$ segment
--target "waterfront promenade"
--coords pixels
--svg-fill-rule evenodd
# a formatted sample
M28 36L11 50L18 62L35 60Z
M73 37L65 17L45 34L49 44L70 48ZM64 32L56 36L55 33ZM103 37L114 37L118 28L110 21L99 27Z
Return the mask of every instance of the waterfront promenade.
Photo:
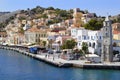
M59 55L53 55L45 53L35 54L30 53L25 50L26 49L15 48L9 47L5 47L1 46L0 48L10 50L17 51L17 52L28 56L44 62L50 64L54 66L61 67L75 67L80 68L95 69L120 69L120 62L105 63L90 63L89 61L85 60L65 60L59 57L57 56Z

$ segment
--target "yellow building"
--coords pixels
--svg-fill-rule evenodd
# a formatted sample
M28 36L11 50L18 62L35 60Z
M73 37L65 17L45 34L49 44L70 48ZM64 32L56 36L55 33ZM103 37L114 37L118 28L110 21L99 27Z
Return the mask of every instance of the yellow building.
M115 30L114 32L113 30L113 39L116 40L120 40L120 31Z
M120 40L120 23L116 23L112 24L112 26L113 38L115 40Z
M48 34L47 31L49 30L42 29L38 29L36 25L34 25L34 26L26 31L25 30L25 34L26 42L32 44L40 44L42 40L43 41L47 41Z

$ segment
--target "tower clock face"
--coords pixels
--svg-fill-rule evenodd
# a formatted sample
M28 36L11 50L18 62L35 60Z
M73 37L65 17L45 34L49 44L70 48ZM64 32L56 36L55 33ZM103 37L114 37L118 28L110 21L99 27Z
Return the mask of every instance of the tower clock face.
M104 38L104 44L106 45L110 45L110 38L106 38L105 40Z

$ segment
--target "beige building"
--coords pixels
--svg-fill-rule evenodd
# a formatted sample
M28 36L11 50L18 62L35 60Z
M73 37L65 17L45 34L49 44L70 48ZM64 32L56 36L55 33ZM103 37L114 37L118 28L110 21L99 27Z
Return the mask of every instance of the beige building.
M32 28L28 29L25 33L26 42L32 44L40 44L41 41L47 41L47 39L48 35L47 30L43 29L45 30L41 29L38 29L36 25L35 24Z
M116 30L120 31L120 23L115 23L113 24L112 25L112 29L113 31Z
M7 33L2 31L1 33L0 31L0 44L5 43L6 37L7 37Z
M112 24L112 26L113 38L115 40L120 40L120 23L116 23Z
M120 31L115 30L114 32L113 30L113 39L116 40L120 40Z
M18 43L17 40L17 36L18 34L21 30L21 24L18 22L17 24L17 20L13 23L9 23L6 27L5 29L7 33L7 36L6 43L10 45L13 45Z

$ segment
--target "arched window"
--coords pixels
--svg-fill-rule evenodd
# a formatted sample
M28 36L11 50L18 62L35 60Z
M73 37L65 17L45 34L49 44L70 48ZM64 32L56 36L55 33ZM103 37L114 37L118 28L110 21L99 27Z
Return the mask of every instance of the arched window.
M114 47L118 46L117 45L114 41L113 46Z
M111 23L107 22L107 26L110 26L110 24Z
M95 47L95 41L92 46L94 49Z
M91 47L91 42L89 42L89 47Z
M81 46L81 43L79 43L79 46Z
M107 32L107 27L106 30Z

